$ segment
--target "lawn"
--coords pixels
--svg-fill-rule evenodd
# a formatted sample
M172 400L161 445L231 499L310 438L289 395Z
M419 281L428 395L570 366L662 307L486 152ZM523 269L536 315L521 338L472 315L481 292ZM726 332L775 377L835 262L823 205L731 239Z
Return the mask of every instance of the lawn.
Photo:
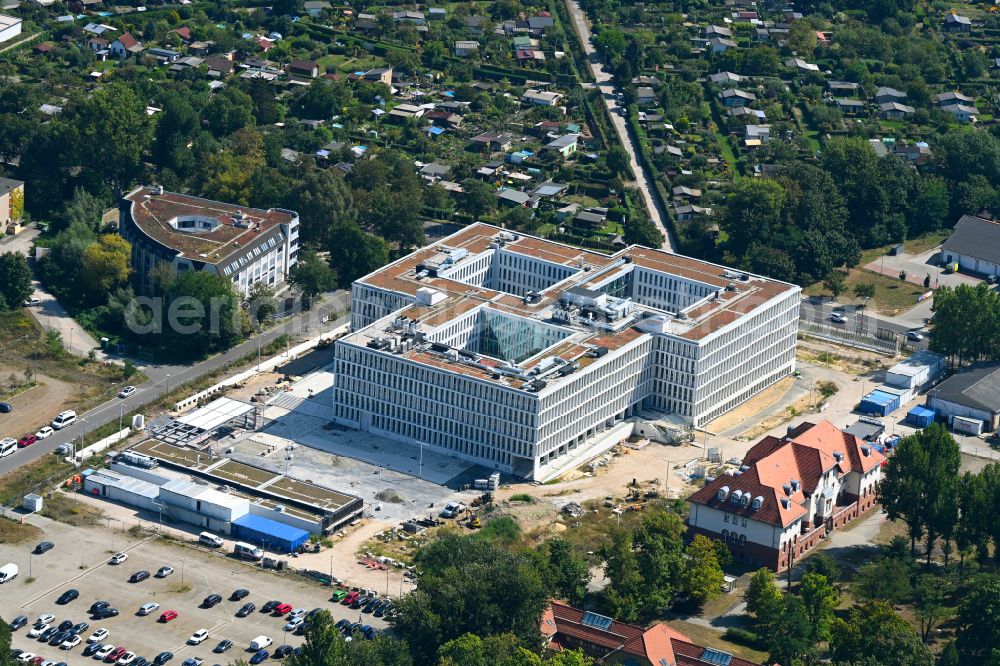
M883 314L894 315L915 305L918 297L926 291L922 286L881 275L862 269L856 268L850 270L846 280L846 290L838 299L842 302L858 301L853 295L854 288L857 284L866 283L871 283L875 285L876 293L867 306L871 309ZM822 282L818 282L805 288L805 294L811 296L824 295L828 296L832 295Z
M764 663L768 655L764 652L725 640L720 632L700 624L696 624L681 620L670 620L670 626L688 636L695 644L712 646L730 653L738 657L757 663Z
M367 71L384 65L384 61L380 58L368 55L367 54L356 58L348 55L334 54L329 54L321 58L317 61L321 71L348 73L352 73L356 71Z
M75 526L95 526L101 524L103 512L93 506L79 502L77 497L57 490L44 499L42 515L51 519Z
M715 136L720 148L720 153L729 166L730 173L732 174L734 181L739 179L738 160L729 142L727 137L719 132L715 132Z
M15 519L7 518L0 518L0 543L7 544L15 544L38 540L43 534L40 529L32 525L26 523L22 524Z

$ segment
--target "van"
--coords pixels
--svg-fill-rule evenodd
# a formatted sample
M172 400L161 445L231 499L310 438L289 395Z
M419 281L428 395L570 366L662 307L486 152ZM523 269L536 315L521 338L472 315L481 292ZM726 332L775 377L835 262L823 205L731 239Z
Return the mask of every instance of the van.
M222 547L225 541L220 537L209 532L201 532L199 535L199 543L212 547Z
M17 440L10 438L0 439L0 458L13 454L17 449Z
M253 639L250 643L250 649L255 651L263 649L271 645L273 641L269 637L261 635Z
M17 565L12 562L0 567L0 584L13 580L18 574L19 570Z
M234 554L240 558L258 561L263 558L263 552L259 547L243 542L238 542L234 544Z
M51 425L54 429L59 430L75 423L77 416L76 412L71 410L66 410L57 415L57 416L51 423Z

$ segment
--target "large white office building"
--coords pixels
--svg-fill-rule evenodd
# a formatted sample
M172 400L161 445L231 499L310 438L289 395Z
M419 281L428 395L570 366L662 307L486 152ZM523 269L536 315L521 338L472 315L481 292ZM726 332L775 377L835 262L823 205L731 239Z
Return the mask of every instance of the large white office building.
M335 412L338 423L420 446L428 446L496 469L538 479L570 453L580 454L607 430L641 410L656 410L695 426L708 423L794 370L800 289L796 286L658 250L633 246L609 256L507 231L477 223L354 282L352 289L352 332L336 342Z

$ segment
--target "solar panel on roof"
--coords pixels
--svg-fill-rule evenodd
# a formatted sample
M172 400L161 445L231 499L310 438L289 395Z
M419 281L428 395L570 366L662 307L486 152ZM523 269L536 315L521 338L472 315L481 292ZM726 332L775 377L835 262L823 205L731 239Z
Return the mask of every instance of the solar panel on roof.
M734 655L711 648L706 648L701 657L702 661L720 666L729 666Z
M594 613L588 611L584 613L581 624L603 630L607 630L611 625L613 621L611 618Z

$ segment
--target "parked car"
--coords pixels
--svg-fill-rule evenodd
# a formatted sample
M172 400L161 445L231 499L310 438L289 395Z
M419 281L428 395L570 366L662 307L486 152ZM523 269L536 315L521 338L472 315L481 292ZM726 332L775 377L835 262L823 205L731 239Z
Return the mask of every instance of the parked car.
M170 575L174 572L173 568L169 566L162 566L156 571L155 577L160 578L164 578Z
M907 339L913 341L921 341L925 338L920 332L912 330L908 330L906 334Z
M138 611L138 615L142 616L146 616L151 614L156 611L160 608L159 604L155 602L147 602L140 607Z
M203 628L195 631L188 639L188 643L194 645L198 645L203 642L208 638L209 634L208 630Z
M203 659L199 657L189 657L182 662L182 666L199 666L203 663Z
M286 644L279 647L275 649L273 656L276 659L282 659L286 657L291 654L293 650L292 646Z
M19 439L17 444L18 448L25 448L35 443L40 439L34 434L26 434Z
M13 407L10 403L4 402L0 402L0 413L9 413L13 411Z
M69 589L64 592L55 602L60 605L64 605L69 603L79 597L79 591L75 589Z
M28 664L37 656L33 653L29 652L22 652L17 658L17 662Z
M35 626L42 624L51 624L55 620L55 616L49 613L41 614L35 622Z
M256 652L249 660L249 664L254 665L259 664L268 659L269 655L268 650L261 649Z
M49 426L42 426L35 434L38 440L45 439L54 434L54 430Z
M242 588L234 590L230 597L230 601L238 601L243 599L249 595L249 590Z
M115 662L127 652L126 647L117 647L109 653L103 660L111 664Z
M28 621L27 617L23 615L18 615L8 624L13 632L27 625Z
M35 624L27 633L27 638L37 638L50 628L46 622L41 624Z
M58 631L68 631L72 628L74 624L72 620L66 619L61 622L58 626Z
M79 635L71 634L62 644L60 647L65 650L69 650L74 648L82 642L82 639Z
M348 606L354 603L355 600L360 596L360 592L356 591L351 591L344 597L341 603Z
M243 618L248 616L256 610L256 606L251 602L246 602L236 613L237 617Z
M37 637L40 642L47 642L55 634L59 631L57 627L48 625L46 629L40 633L41 634Z
M33 554L43 554L54 548L54 543L48 541L44 541L37 544L33 550Z
M120 614L118 608L106 607L92 614L92 619L99 620L117 616Z
M272 600L265 603L261 608L261 612L265 613L269 613L273 611L277 606L281 605L282 602L276 600Z
M274 607L273 613L278 616L286 615L292 611L293 607L289 604L285 603L282 603Z
M227 639L221 640L213 650L213 652L220 654L226 652L233 647L233 641Z
M154 658L153 663L158 666L160 666L171 660L174 656L172 652L166 651L160 653Z
M342 631L346 628L350 626L351 622L347 619L342 619L337 621L335 625L335 629Z
M129 579L129 583L137 583L145 580L150 577L150 572L142 570L133 573Z
M110 607L110 603L106 601L99 600L94 602L90 607L88 611L89 613L93 613L102 608Z
M848 321L847 317L843 314L838 312L832 312L829 319L834 323L840 324L844 324Z
M120 552L113 555L110 559L108 563L112 565L118 565L124 562L128 559L128 554Z
M49 645L55 647L59 646L69 638L71 634L66 630L56 632L51 635L48 641Z
M342 589L338 589L332 593L330 601L339 603L348 595L349 591Z
M116 660L116 666L130 666L136 659L136 655L132 652L126 651Z
M91 656L99 650L103 648L103 644L94 642L89 644L83 649L82 654L84 656Z
M213 607L222 601L222 597L217 594L210 594L203 600L202 605L205 608L211 608Z
M88 643L98 643L106 639L109 635L109 631L104 628L99 628L93 632L87 640Z
M89 623L85 622L79 622L73 626L70 630L72 634L80 635L90 627Z
M95 659L103 660L110 654L116 650L116 646L112 645L106 645L93 654Z
M298 628L304 623L304 619L300 617L291 619L284 625L283 630L286 631L294 631Z
M178 613L172 610L168 610L161 614L159 621L165 623L169 622L174 619L178 617Z
M136 387L131 385L125 387L119 392L118 397L122 399L128 398L136 392Z

